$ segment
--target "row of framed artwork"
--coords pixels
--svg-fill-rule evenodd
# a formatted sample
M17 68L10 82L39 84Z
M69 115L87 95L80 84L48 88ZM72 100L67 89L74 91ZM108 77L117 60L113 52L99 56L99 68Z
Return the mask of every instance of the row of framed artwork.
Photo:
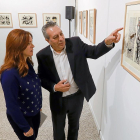
M95 44L96 34L96 9L92 9L90 10L89 11L89 40L94 44ZM79 32L85 36L87 39L88 33L88 10L84 10L86 11L79 11Z
M19 26L22 28L30 28L34 27L33 28L37 27L37 17L36 13L18 13L19 22ZM0 28L12 28L13 26L12 18L12 14L10 13L0 13ZM61 22L60 15L59 13L43 13L43 25L44 25L49 21L57 22L55 23L59 26L61 26Z
M140 1L135 1L137 2L131 2L126 4L125 17L124 32L123 37L122 54L121 59L121 63L122 67L126 70L133 76L138 80L140 81L140 9ZM91 9L93 10L89 10L89 40L94 44L95 44L96 26L96 9ZM88 33L88 10L84 11L79 11L79 32L85 36L87 39Z
M140 81L140 9L140 1L136 1L136 2L127 3L126 5L125 20L124 28L123 41L122 52L121 63L122 67L126 70L133 76L138 80ZM89 40L94 44L95 44L96 32L96 9L91 9L93 10L89 10ZM88 10L84 10L86 11L79 11L79 32L85 36L87 39L88 33Z

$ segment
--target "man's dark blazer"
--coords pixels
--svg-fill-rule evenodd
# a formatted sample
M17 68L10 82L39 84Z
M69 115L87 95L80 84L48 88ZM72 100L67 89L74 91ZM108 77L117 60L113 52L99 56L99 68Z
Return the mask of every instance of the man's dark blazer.
M89 69L86 57L87 58L89 58L96 59L103 55L112 49L107 47L106 46L104 42L104 41L100 43L96 46L97 45L94 46L88 45L81 41L82 40L78 37L74 37L66 39L66 51L68 59L73 76L75 82L79 88L82 92L87 101L93 96L96 90L96 88L89 70ZM41 84L43 88L47 89L50 93L50 104L51 110L53 110L55 112L59 112L61 109L62 105L61 101L62 97L62 92L54 92L54 85L58 83L60 80L60 79L57 72L53 58L53 55L51 50L50 45L41 50L37 53L38 67L38 74L41 80Z

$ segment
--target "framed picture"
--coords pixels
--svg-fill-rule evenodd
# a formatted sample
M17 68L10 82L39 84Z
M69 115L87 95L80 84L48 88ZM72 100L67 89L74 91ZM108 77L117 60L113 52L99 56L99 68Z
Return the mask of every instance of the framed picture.
M96 9L91 9L93 10L89 10L89 40L94 44L95 44L96 34Z
M0 28L12 28L13 26L11 13L0 13Z
M82 11L80 11L79 14L79 31L82 35Z
M122 67L126 70L138 80L140 81L140 1L136 1L138 2L134 2L128 3L126 4L125 15L124 32L123 37L122 54L121 63Z
M87 11L83 11L82 18L83 23L82 21L82 28L83 26L82 31L83 35L87 38L88 24L88 11L86 10Z
M22 28L33 28L37 27L37 18L35 13L20 13L18 14L19 20L19 26Z
M60 28L61 26L60 19L61 21L60 16L60 14L58 13L43 13L43 24L44 26L47 22L52 21L56 23Z

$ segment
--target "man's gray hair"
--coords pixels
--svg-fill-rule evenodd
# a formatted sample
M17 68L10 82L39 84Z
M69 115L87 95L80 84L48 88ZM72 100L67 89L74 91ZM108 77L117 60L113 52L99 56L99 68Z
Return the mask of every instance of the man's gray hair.
M55 22L51 21L47 22L42 28L42 32L45 38L45 39L49 39L49 36L46 32L46 30L50 27L58 26L57 25Z

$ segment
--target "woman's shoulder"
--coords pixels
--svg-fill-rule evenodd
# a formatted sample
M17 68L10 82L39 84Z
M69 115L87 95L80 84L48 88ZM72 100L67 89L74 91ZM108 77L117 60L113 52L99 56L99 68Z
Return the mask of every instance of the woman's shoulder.
M9 79L15 77L17 74L18 76L18 70L15 68L12 68L8 69L2 72L1 77L2 80L4 78Z
M2 74L8 74L17 73L18 72L16 68L9 68L11 69L6 69L5 72L4 70Z
M8 69L2 72L1 79L1 83L3 90L7 91L9 89L7 89L8 87L11 91L11 89L15 89L16 86L19 85L18 74L17 70L15 68L12 68Z

